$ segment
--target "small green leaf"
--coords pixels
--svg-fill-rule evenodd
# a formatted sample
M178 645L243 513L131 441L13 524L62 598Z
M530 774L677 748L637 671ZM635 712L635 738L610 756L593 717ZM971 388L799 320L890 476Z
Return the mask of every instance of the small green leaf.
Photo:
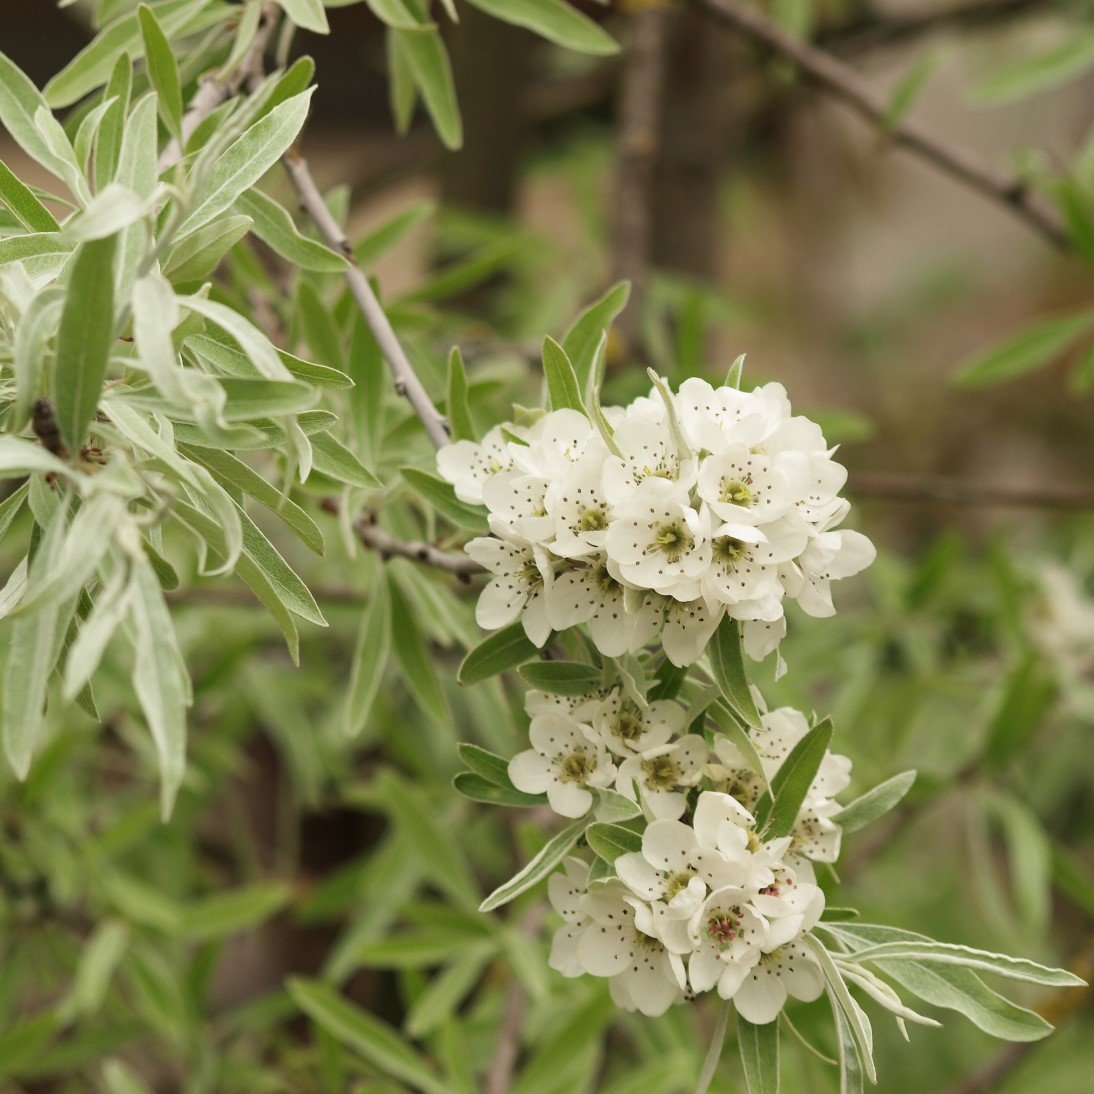
M181 139L181 124L183 103L178 64L172 47L153 11L145 4L141 4L138 10L138 17L150 82L157 94L160 115L169 133L177 139Z
M522 664L538 656L539 651L527 637L522 624L517 622L492 634L467 654L458 671L457 679L462 686L474 684Z
M586 413L574 368L564 349L550 337L544 339L543 350L543 364L548 386L550 405L552 411L567 408Z
M393 36L395 48L403 60L433 121L436 131L447 148L454 150L462 146L463 136L462 125L448 55L438 30L434 24L422 24L411 30L393 28L388 33Z
M889 106L883 120L884 125L890 132L897 128L919 95L929 78L937 67L942 55L940 51L935 50L923 54L897 84L890 97Z
M508 787L512 786L508 773L508 761L503 757L471 743L460 743L457 747L457 752L461 760L474 772L489 782L499 786Z
M82 244L72 264L68 289L58 331L55 373L55 407L58 424L63 438L72 452L79 452L91 421L97 409L104 381L115 329L113 266L117 239L112 236Z
M563 0L468 0L471 5L498 19L526 28L561 47L583 53L600 56L613 54L619 51L619 45L594 22Z
M459 528L480 533L484 530L486 513L483 507L470 505L458 499L451 484L434 475L414 467L402 467L401 472L404 480L411 489L436 510L439 515Z
M1082 334L1094 324L1094 312L1081 312L1032 323L1005 341L959 366L955 382L961 386L978 387L1016 378L1053 362Z
M251 230L253 222L250 217L238 215L222 217L197 229L178 240L168 252L164 267L164 273L174 285L180 285L203 281L211 275L231 248Z
M547 799L544 794L534 795L525 793L514 788L496 784L473 772L463 772L456 775L453 780L454 788L465 797L477 802L493 805L521 807L532 807L544 805Z
M522 666L519 671L519 675L529 687L540 689L551 693L572 696L580 696L597 688L601 685L602 671L596 667L578 662L541 661Z
M253 220L253 232L278 254L300 268L321 273L341 273L347 269L346 259L326 245L301 234L289 213L281 204L258 189L253 188L243 192L235 202L235 209Z
M740 629L737 620L726 614L720 623L712 638L709 649L711 665L715 680L729 705L741 715L749 726L758 727L760 723L760 715L751 692L744 668Z
M612 864L621 854L641 852L642 838L640 834L616 824L600 822L590 824L585 834L590 848L601 858Z
M277 0L292 22L302 29L321 34L329 34L329 25L321 0Z
M59 225L55 218L26 185L14 175L4 162L0 160L0 200L30 232L55 232L59 230Z
M1027 654L1008 675L999 704L990 722L984 749L984 758L993 770L1000 770L1019 754L1043 725L1056 700L1058 689L1054 676L1038 658Z
M216 893L186 905L179 922L179 937L189 941L212 941L253 930L283 908L288 902L292 892L285 882L273 881L260 883Z
M383 483L360 461L358 457L329 432L322 432L312 438L314 465L316 470L340 483L366 489L379 489Z
M451 433L454 440L477 440L477 435L472 420L468 398L468 381L463 359L458 347L453 346L448 359L448 370L446 407Z
M896 806L905 796L915 781L916 771L910 770L896 775L872 788L848 804L833 818L845 832L852 832L871 824Z
M1061 86L1081 76L1094 68L1094 31L1083 29L1069 34L1060 45L1034 54L1000 69L981 82L973 93L974 100L986 104L999 104L1025 98L1034 94Z
M765 828L766 838L773 839L790 835L804 800L815 779L832 737L833 729L831 720L826 718L806 733L790 752L771 780L770 790L764 793L754 812L758 823Z
M737 1026L739 1051L749 1094L778 1094L780 1087L780 1067L779 1024L777 1020L761 1024L755 1024L738 1015Z
M483 912L491 911L511 901L550 874L572 848L585 830L586 822L581 819L558 832L522 870L488 896L482 903L479 910Z

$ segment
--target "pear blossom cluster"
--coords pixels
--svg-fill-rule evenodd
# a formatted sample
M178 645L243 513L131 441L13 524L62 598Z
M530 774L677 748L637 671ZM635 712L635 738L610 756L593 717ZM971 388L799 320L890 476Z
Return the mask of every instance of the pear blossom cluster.
M765 784L728 737L688 732L686 708L674 700L654 700L643 707L614 688L575 697L532 691L526 697L532 747L511 759L508 772L514 787L529 793L546 793L551 809L569 818L581 818L597 809L598 791L613 790L635 801L642 813L641 850L618 856L612 873L600 877L587 862L572 856L548 881L549 899L563 921L552 942L551 966L564 975L608 977L613 1000L623 1008L657 1016L673 1004L712 990L733 1001L741 1015L758 1024L773 1021L788 998L815 999L823 989L821 970L801 939L819 920L825 900L814 878L812 861L835 861L840 841L836 795L850 783L848 758L826 752L789 836L765 839L752 812ZM783 707L764 714L751 735L766 778L771 776L810 727L804 714Z
M573 408L547 412L529 425L506 424L493 428L479 444L463 439L440 450L437 467L462 501L486 506L491 535L471 540L466 551L493 575L477 602L477 621L487 630L521 620L531 641L542 647L551 633L586 623L592 641L604 656L617 657L660 641L668 658L680 667L696 661L725 614L741 621L745 650L758 661L776 649L786 630L784 603L789 598L815 617L834 614L830 582L858 573L874 559L874 547L863 534L839 528L850 506L840 494L847 477L816 423L792 412L784 387L772 382L748 392L691 377L673 395L663 382L624 408L610 407L591 418Z

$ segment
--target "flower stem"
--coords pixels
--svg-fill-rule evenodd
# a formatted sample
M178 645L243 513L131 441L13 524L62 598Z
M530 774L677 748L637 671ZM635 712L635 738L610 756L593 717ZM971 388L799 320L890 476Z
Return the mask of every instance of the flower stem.
M695 1094L706 1094L712 1081L722 1054L729 1015L730 1003L727 999L723 1004L715 1027L711 1043L695 1090Z

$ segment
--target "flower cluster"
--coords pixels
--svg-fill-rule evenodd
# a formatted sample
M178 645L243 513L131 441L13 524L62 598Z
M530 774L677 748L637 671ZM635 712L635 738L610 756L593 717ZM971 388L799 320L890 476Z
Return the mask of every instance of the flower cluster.
M830 581L856 574L872 561L875 549L861 533L838 529L849 508L840 492L847 477L815 422L793 414L783 386L772 382L748 392L691 378L673 396L663 383L625 408L606 408L596 424L578 410L562 409L545 414L530 426L498 425L479 443L460 441L440 450L437 466L462 500L486 505L491 535L470 541L466 550L494 576L477 603L477 621L486 629L500 628L520 618L531 641L542 646L551 632L586 623L595 646L606 656L619 656L660 640L668 657L679 666L696 661L725 613L741 621L746 651L757 660L774 651L785 632L784 599L791 598L813 616L833 614Z
M616 690L570 698L532 690L526 698L532 748L516 755L509 764L509 778L520 791L546 794L551 808L569 818L583 817L596 807L597 792L612 788L639 804L646 822L639 849L614 860L614 876L596 877L585 862L573 857L548 882L551 902L564 921L554 938L550 964L565 976L608 976L614 1000L624 1008L657 1015L678 1001L714 988L752 1022L773 1021L788 997L816 999L824 983L818 965L799 940L818 920L825 901L814 880L811 861L835 861L840 835L835 797L850 781L850 761L826 752L789 835L767 839L750 809L758 803L765 783L810 728L805 716L787 707L765 713L752 736L764 772L753 771L729 737L687 732L685 707L672 700L651 701L644 709Z

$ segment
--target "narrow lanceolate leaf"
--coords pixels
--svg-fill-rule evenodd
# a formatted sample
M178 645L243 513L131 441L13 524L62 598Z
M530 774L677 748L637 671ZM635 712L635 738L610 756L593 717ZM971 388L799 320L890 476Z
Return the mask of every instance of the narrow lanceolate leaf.
M98 406L114 336L115 325L113 263L117 240L113 236L82 244L72 264L67 294L58 332L55 373L55 410L62 437L72 452L78 452L86 435L88 426Z
M42 95L28 77L4 54L0 52L0 126L29 156L58 177L65 179L69 164L75 165L75 156L70 146L66 149L62 146L59 153L36 123L43 111L52 119Z
M850 1022L831 991L828 994L837 1033L840 1073L840 1094L864 1094L866 1082L862 1053L856 1040Z
M463 138L462 126L449 59L439 32L435 25L421 25L412 30L390 29L394 46L420 94L437 132L445 146L454 150L461 146Z
M477 683L530 660L538 656L539 651L527 637L522 624L517 622L492 634L467 654L458 671L458 682L465 685Z
M597 821L613 824L631 819L641 814L641 809L636 801L619 792L605 788L598 788L593 791L595 800L594 815Z
M855 831L875 821L895 807L904 797L915 781L916 771L909 770L896 775L871 789L850 803L834 818L845 832Z
M749 1094L779 1094L780 1079L779 1020L761 1024L755 1024L738 1015L737 1026L739 1050Z
M249 216L236 215L221 217L178 240L168 253L163 272L173 284L178 285L204 281L214 271L231 248L250 231L253 221Z
M601 858L612 864L620 855L641 851L642 839L639 833L615 824L596 822L589 826L585 833L590 848Z
M486 780L499 786L508 787L512 786L508 773L508 761L503 757L471 743L462 743L457 746L458 757L474 772Z
M746 729L740 723L737 716L723 702L716 702L709 708L711 717L742 754L748 767L761 779L766 788L768 780L761 759Z
M574 368L564 349L556 342L549 337L544 340L543 349L543 366L547 381L551 410L557 410L567 408L585 412L577 377Z
M1027 656L1020 661L1007 678L1001 699L989 726L984 751L984 758L993 769L999 770L1021 753L1024 747L1042 727L1056 699L1058 687L1054 676L1042 660L1033 656Z
M594 372L597 352L601 341L615 319L627 305L630 293L630 282L622 281L615 285L582 312L567 332L562 341L562 346L573 365L580 390L585 391Z
M450 352L448 362L446 410L453 440L475 440L477 436L472 419L468 397L468 380L462 356L458 348L454 346Z
M831 719L825 719L811 730L796 744L771 780L770 790L762 796L755 811L758 823L765 826L766 838L780 838L790 834L807 793L815 778L832 737L833 727Z
M556 694L578 696L597 688L601 682L602 672L594 666L576 662L548 661L524 665L520 670L520 676L528 686Z
M744 668L740 629L737 621L726 614L719 625L711 641L709 655L715 680L727 702L744 718L748 725L756 727L760 726L760 715L751 692Z
M393 649L407 686L425 714L443 726L451 721L451 715L423 634L406 597L396 583L390 587L393 617L399 622L392 632Z
M427 1094L447 1094L448 1086L434 1075L425 1059L393 1028L344 998L330 984L291 977L286 984L289 995L305 1014L340 1043L352 1050L385 1074Z
M553 871L579 839L586 827L586 821L580 820L559 831L525 867L507 882L492 893L480 904L480 911L487 912L506 904L535 885Z
M18 179L4 163L0 160L0 200L30 232L58 232L59 225L55 218L28 187Z
M322 34L329 34L329 27L323 5L322 0L278 0L280 5L293 23L302 29Z
M186 710L192 700L181 653L177 644L173 624L154 570L147 561L135 563L135 590L130 606L135 635L132 681L156 748L160 766L161 786L161 811L165 820L169 817L185 771Z
M819 964L833 1002L833 1011L838 1023L842 1014L850 1028L854 1043L857 1047L859 1063L870 1082L876 1082L876 1072L872 1051L872 1033L868 1017L851 995L829 952L815 935L807 934L801 937L802 942L814 956Z
M267 337L251 323L233 309L200 295L179 297L179 304L203 317L221 329L236 342L261 376L276 380L290 380L291 376Z
M287 210L275 200L259 190L252 188L241 194L235 204L236 210L252 219L254 234L285 259L300 268L322 273L343 272L347 266L346 259L325 245L300 233Z
M64 638L75 607L74 598L66 602L54 600L36 611L17 618L12 630L0 704L0 733L7 758L19 779L26 777L41 734L49 676L60 654ZM38 550L29 569L27 586L30 590L49 577L61 550L67 529L66 504L60 504L39 544Z
M7 478L17 478L38 473L58 475L65 477L73 475L73 469L32 439L2 434L0 438L0 476Z
M514 788L496 784L474 772L463 772L456 775L453 780L453 787L461 794L471 800L484 804L519 807L535 807L545 804L547 800L545 794L534 795L519 791Z
M138 10L139 25L144 46L147 70L150 81L157 94L160 114L168 131L176 138L181 138L181 123L183 103L178 64L173 50L153 11L143 3Z
M330 433L324 432L316 435L312 438L314 466L317 471L343 484L368 489L379 489L383 483L359 460L357 456Z
M501 20L523 27L564 48L592 55L609 55L618 52L619 45L595 23L564 0L468 0L471 5Z
M344 715L344 729L347 736L355 737L361 733L367 724L374 703L382 683L391 648L391 613L387 579L383 570L370 591L369 604L363 617L353 657L350 681L346 696Z
M248 129L220 155L213 165L201 199L180 227L180 233L188 232L210 222L231 207L244 192L254 186L288 149L304 124L313 88L282 103Z
M857 952L852 959L858 962L871 962L876 960L897 961L912 961L930 965L937 964L955 965L983 972L990 972L1008 978L1051 987L1083 987L1085 982L1066 970L1047 967L1026 959L1012 957L954 944L926 940L922 941L899 941L882 943Z
M215 940L253 929L279 911L289 900L291 893L288 885L282 882L265 882L216 893L187 905L180 919L178 936L186 940L199 941Z
M1086 311L1078 313L1035 322L1000 344L959 366L956 382L962 386L977 387L1016 378L1053 362L1074 342L1094 324L1094 312Z
M411 489L432 506L446 520L458 527L469 531L482 532L485 526L485 510L481 507L468 504L456 498L452 485L436 476L417 468L405 467L401 469L404 480Z

